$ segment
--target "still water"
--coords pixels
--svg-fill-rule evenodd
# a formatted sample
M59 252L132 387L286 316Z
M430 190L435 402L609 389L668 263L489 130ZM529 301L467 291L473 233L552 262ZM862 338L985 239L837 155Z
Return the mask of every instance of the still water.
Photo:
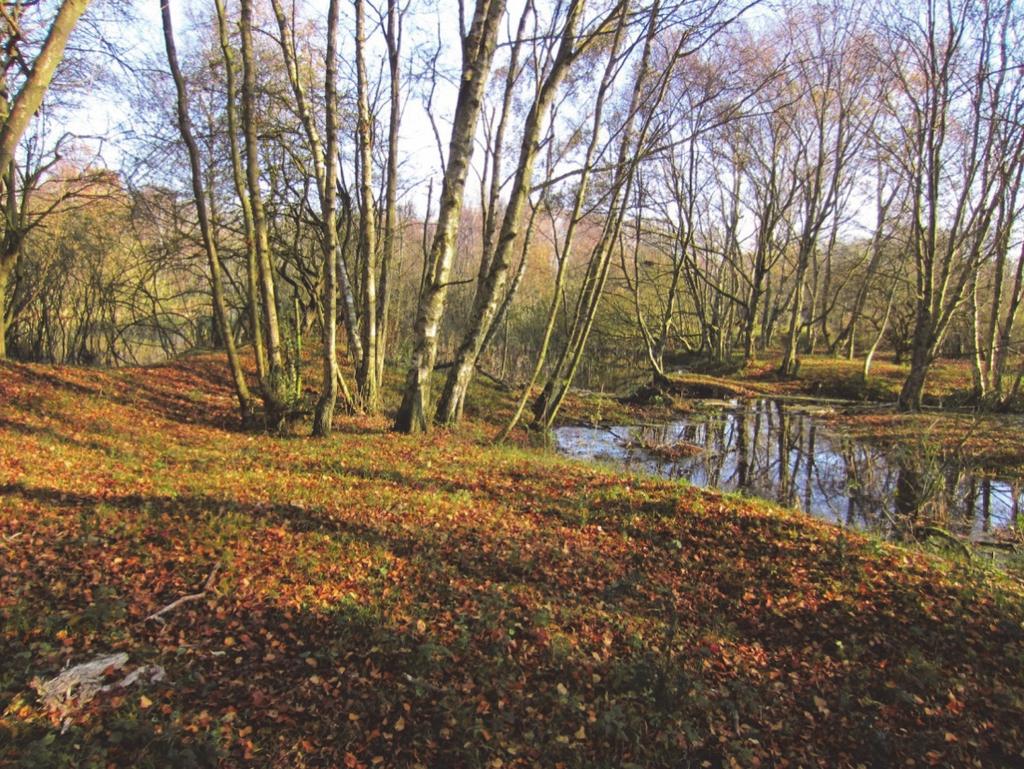
M1024 483L974 476L953 460L926 456L919 446L890 450L851 438L800 406L764 399L740 402L725 409L689 415L658 426L562 427L553 431L556 450L565 455L611 463L624 468L687 481L698 486L738 492L778 502L841 525L871 530L893 538L902 538L915 526L930 522L978 539L997 528L1016 525L1024 500Z

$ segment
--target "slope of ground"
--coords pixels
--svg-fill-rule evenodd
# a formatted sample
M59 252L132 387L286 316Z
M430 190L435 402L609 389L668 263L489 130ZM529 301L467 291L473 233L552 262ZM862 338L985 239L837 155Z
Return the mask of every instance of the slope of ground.
M515 449L486 446L492 427L477 421L462 434L390 435L383 421L343 417L333 439L275 438L236 431L219 360L199 358L173 365L116 372L1 365L0 375L0 765L35 767L350 767L1024 766L1024 600L1015 588L973 571L878 543L769 507L658 481L628 477ZM113 651L167 671L163 680L105 692L65 719L42 707L31 682ZM147 617L187 595L198 595L155 619Z

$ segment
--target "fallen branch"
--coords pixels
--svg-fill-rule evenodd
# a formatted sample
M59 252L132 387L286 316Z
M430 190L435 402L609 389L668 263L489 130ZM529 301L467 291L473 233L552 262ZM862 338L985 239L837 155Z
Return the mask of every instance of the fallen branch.
M1017 543L1006 541L986 539L980 539L978 540L973 540L972 544L977 547L984 547L1010 551L1014 551L1018 549Z
M205 583L201 592L196 593L183 596L177 599L156 612L146 617L145 621L155 620L164 623L163 615L170 613L184 604L197 601L203 599L211 590L221 564L217 563L212 570Z
M498 388L504 392L511 392L513 388L511 385L503 380L487 371L480 366L476 366L475 370L498 387Z

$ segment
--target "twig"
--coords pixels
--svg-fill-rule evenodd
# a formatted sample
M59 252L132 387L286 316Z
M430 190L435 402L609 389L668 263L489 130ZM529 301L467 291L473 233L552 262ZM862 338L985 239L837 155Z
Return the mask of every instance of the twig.
M213 568L205 583L201 592L182 596L156 612L148 616L145 621L155 620L164 623L163 615L169 613L184 604L200 600L206 597L212 588L215 579L220 568L221 564L217 563Z

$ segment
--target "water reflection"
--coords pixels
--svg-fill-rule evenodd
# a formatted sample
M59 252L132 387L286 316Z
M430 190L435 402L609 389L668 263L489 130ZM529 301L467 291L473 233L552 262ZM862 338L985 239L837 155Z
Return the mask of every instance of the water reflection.
M696 485L741 492L771 500L847 526L870 529L892 538L901 538L921 523L936 523L957 532L977 537L1002 526L1016 525L1024 495L1021 483L982 478L965 472L961 466L921 456L921 452L909 449L893 452L840 434L803 409L771 400L752 400L715 413L693 415L665 425L605 428L563 427L554 431L557 450L571 456L601 460L671 478L685 479Z

